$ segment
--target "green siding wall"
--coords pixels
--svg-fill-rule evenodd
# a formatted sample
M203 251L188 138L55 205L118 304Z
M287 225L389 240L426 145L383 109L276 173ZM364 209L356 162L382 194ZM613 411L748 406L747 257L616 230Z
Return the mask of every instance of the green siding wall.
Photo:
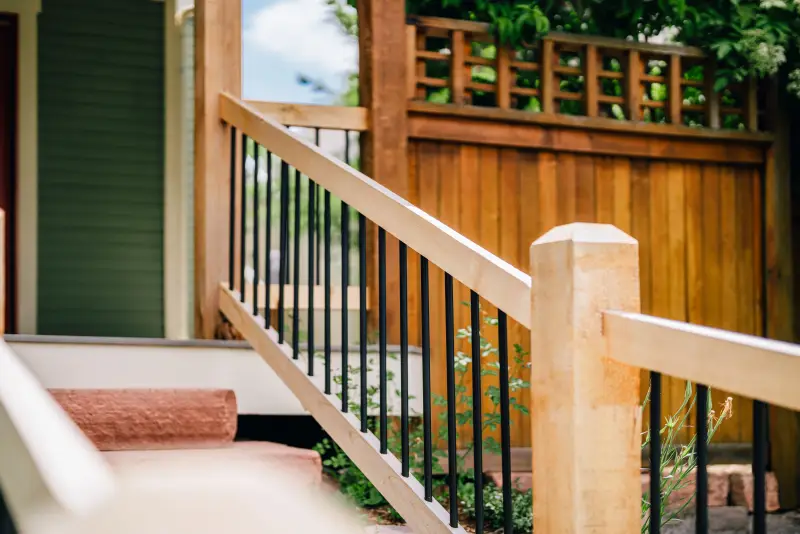
M44 0L39 20L39 212L38 333L45 334L163 337L164 65L164 3L147 0Z

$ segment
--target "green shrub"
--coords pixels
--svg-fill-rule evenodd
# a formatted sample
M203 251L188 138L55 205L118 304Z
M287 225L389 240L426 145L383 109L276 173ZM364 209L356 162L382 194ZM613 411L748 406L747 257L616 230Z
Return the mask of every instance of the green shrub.
M666 471L668 475L661 478L661 509L662 525L674 520L694 500L692 495L684 501L667 507L673 493L685 487L689 481L688 476L696 467L696 435L685 445L678 441L696 402L696 395L691 384L687 383L683 403L675 413L667 417L661 430L662 472ZM326 438L314 448L322 455L325 472L338 483L342 491L360 508L389 507L393 520L402 519L338 445ZM457 408L457 424L470 426L472 421L472 396L467 393L466 381L471 377L471 356L459 351L455 359ZM475 519L475 499L474 470L465 464L464 459L473 449L471 444L457 459L458 470L457 489L461 512L471 519ZM532 490L522 491L512 487L512 513L514 534L529 534L533 529ZM504 525L502 489L488 482L484 487L484 520L487 530L501 529ZM527 352L516 344L509 368L511 394L530 387L529 382L522 378L530 366ZM421 475L423 471L423 433L419 421L414 421L409 432L410 468L412 475ZM494 429L500 424L499 407L499 388L491 386L484 391L483 432ZM481 337L480 344L483 376L497 376L499 368L498 351L486 338ZM708 415L709 426L708 439L712 439L722 422L731 416L731 399L727 398L718 417L712 409ZM434 495L444 507L449 503L448 486L443 478L435 478ZM347 370L351 379L350 412L359 414L355 382L360 370L352 367ZM402 444L399 430L391 425L388 434L388 447L392 453L399 456ZM650 505L649 494L642 497L642 534L648 531L650 518ZM491 436L486 436L482 445L486 452L500 454L500 444ZM446 451L434 448L434 473L442 473L440 462ZM368 401L370 409L378 407L376 400L379 391L375 386L368 388ZM497 327L497 319L482 312L484 327ZM457 331L456 337L471 342L471 329L467 327ZM511 396L511 408L528 415L528 409ZM447 426L442 424L438 436L442 443L447 441ZM432 402L446 407L446 399L434 394ZM369 429L377 433L377 420L370 418ZM387 378L391 391L396 391L393 381L394 377L390 372ZM644 432L642 448L649 446L649 432ZM649 391L641 405L643 412L650 400ZM707 406L713 406L710 391ZM333 379L341 385L341 375ZM368 366L374 366L374 359L369 359Z

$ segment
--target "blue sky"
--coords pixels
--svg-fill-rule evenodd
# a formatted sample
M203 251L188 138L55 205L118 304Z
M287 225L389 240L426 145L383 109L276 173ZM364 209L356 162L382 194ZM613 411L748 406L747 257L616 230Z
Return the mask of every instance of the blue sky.
M331 88L344 89L347 72L357 69L357 43L343 34L331 16L323 0L243 0L243 96L248 99L284 102L309 103L329 103L332 97L317 93L297 83L297 77L300 73L322 80Z

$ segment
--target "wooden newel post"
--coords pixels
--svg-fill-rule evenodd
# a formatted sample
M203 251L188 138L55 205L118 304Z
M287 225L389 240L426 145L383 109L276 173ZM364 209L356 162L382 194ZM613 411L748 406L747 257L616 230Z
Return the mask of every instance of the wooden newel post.
M228 92L236 96L241 95L241 0L196 0L195 5L195 158L194 206L195 226L194 280L195 290L195 335L200 338L213 338L220 319L218 303L219 284L228 279L228 227L230 172L230 133L220 120L219 103L221 92Z
M533 497L534 531L552 534L632 534L641 532L641 488L640 481L641 427L639 397L639 369L616 363L607 358L603 332L602 311L608 309L639 312L638 241L611 225L575 223L552 229L531 245L532 306L531 321L532 371Z

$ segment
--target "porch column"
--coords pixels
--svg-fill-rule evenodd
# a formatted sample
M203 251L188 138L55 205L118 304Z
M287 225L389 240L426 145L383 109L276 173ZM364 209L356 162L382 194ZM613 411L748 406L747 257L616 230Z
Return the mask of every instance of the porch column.
M194 193L195 233L195 335L199 338L212 338L220 318L218 307L218 286L227 278L230 137L219 118L219 94L224 91L241 96L241 59L242 53L241 0L196 0L195 5L195 173Z

